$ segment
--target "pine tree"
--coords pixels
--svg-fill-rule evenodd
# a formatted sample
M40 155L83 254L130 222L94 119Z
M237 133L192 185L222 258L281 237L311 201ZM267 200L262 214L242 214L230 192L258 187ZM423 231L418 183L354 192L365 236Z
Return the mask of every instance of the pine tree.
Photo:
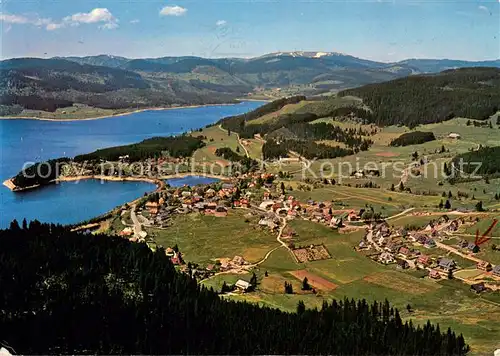
M307 291L309 291L311 288L311 286L309 285L307 277L304 277L303 281L302 282L302 290Z
M441 200L438 206L440 210L441 209L442 209L444 205L443 202L443 200Z
M391 191L395 191L395 187L394 184L391 184L391 188L390 189Z
M451 209L451 204L449 200L446 200L444 207L444 208L448 210Z
M255 288L257 285L257 277L255 273L253 273L249 283Z
M305 311L306 310L304 302L301 299L298 303L297 308L297 313L298 315L302 315Z

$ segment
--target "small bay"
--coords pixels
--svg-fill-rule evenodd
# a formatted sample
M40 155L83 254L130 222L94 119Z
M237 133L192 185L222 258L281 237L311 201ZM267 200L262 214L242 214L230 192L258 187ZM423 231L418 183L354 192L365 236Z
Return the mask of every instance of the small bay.
M158 111L154 110L135 113L129 115L95 120L69 121L52 121L21 119L0 120L0 179L3 181L18 173L26 162L35 162L60 157L73 157L78 154L86 153L102 148L133 143L152 137L176 135L189 130L201 128L213 123L224 117L241 114L252 110L260 106L263 102L243 102L233 105L219 105ZM146 192L154 190L154 185L140 182L104 182L93 180L86 180L78 182L66 182L41 188L36 190L19 193L12 192L4 186L0 186L0 228L6 228L12 219L32 219L63 224L74 223L97 216L117 206L141 196Z

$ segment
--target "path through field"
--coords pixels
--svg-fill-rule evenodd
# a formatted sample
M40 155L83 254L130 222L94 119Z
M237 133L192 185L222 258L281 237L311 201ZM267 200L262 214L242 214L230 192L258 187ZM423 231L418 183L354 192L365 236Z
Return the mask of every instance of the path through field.
M231 134L235 134L237 137L238 143L243 149L245 153L246 157L250 157L249 153L245 146L242 143L239 134L235 132L231 132ZM219 124L219 129L225 132L227 132L227 130L223 129L221 124L220 126Z

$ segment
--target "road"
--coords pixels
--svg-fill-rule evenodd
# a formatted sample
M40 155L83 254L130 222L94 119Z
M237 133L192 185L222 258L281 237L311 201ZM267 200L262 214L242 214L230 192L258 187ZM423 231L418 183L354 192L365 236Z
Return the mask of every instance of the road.
M395 219L399 217L403 216L414 210L416 208L409 208L398 214L391 216L385 219L388 220Z
M245 146L241 143L241 140L239 134L235 132L231 132L231 134L235 134L237 137L238 142L239 144L243 149L245 153L246 157L250 157L249 153ZM228 131L223 128L222 129L222 125L218 125L219 129L225 132L227 132Z
M138 219L135 211L136 207L136 205L133 205L131 208L131 217L133 224L134 237L135 237L138 239L142 238L140 233L142 232L142 226Z
M483 260L477 258L466 254L464 254L459 251L451 246L436 241L436 246L439 248L443 249L460 256L464 258L468 259L477 263L479 262L483 262Z

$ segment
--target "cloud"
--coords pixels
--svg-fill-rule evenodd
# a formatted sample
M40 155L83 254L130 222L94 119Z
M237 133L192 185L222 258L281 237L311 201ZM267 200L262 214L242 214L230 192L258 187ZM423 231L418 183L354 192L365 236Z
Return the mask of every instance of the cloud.
M91 12L87 13L77 13L72 15L65 18L65 20L69 20L73 22L84 23L88 24L93 23L103 22L110 23L116 22L116 18L112 14L107 8L94 8Z
M61 28L65 26L62 24L52 23L50 23L46 25L46 30L49 31L53 31Z
M216 22L216 26L223 26L227 24L227 21L225 20L219 20Z
M482 5L478 6L478 9L482 11L489 12L489 10L486 6ZM499 1L500 3L500 0Z
M113 16L111 12L106 8L96 8L88 13L78 13L68 16L63 19L63 24L68 24L73 26L77 26L81 24L85 24L104 23L98 27L104 29L114 29L118 27L119 20Z
M30 25L38 27L45 27L48 31L56 29L60 25L53 23L52 19L48 18L41 18L37 16L33 17L33 16L29 17L21 15L17 15L4 13L0 13L0 21L4 22L4 23L8 24L9 32L12 27L11 25Z
M49 18L30 17L19 15L0 13L0 21L8 24L25 25L30 25L38 27L44 27L48 31L54 31L69 26L78 26L81 24L100 24L99 28L104 29L114 29L118 27L119 20L113 16L109 10L105 8L96 8L88 13L78 13L65 17L61 21L56 22Z
M137 24L141 21L138 19L134 19L130 21L130 24Z
M174 6L166 6L160 11L160 15L163 16L181 16L187 13L187 9L176 5Z
M27 18L23 16L14 15L2 13L0 13L0 21L10 24L28 24L32 22Z

